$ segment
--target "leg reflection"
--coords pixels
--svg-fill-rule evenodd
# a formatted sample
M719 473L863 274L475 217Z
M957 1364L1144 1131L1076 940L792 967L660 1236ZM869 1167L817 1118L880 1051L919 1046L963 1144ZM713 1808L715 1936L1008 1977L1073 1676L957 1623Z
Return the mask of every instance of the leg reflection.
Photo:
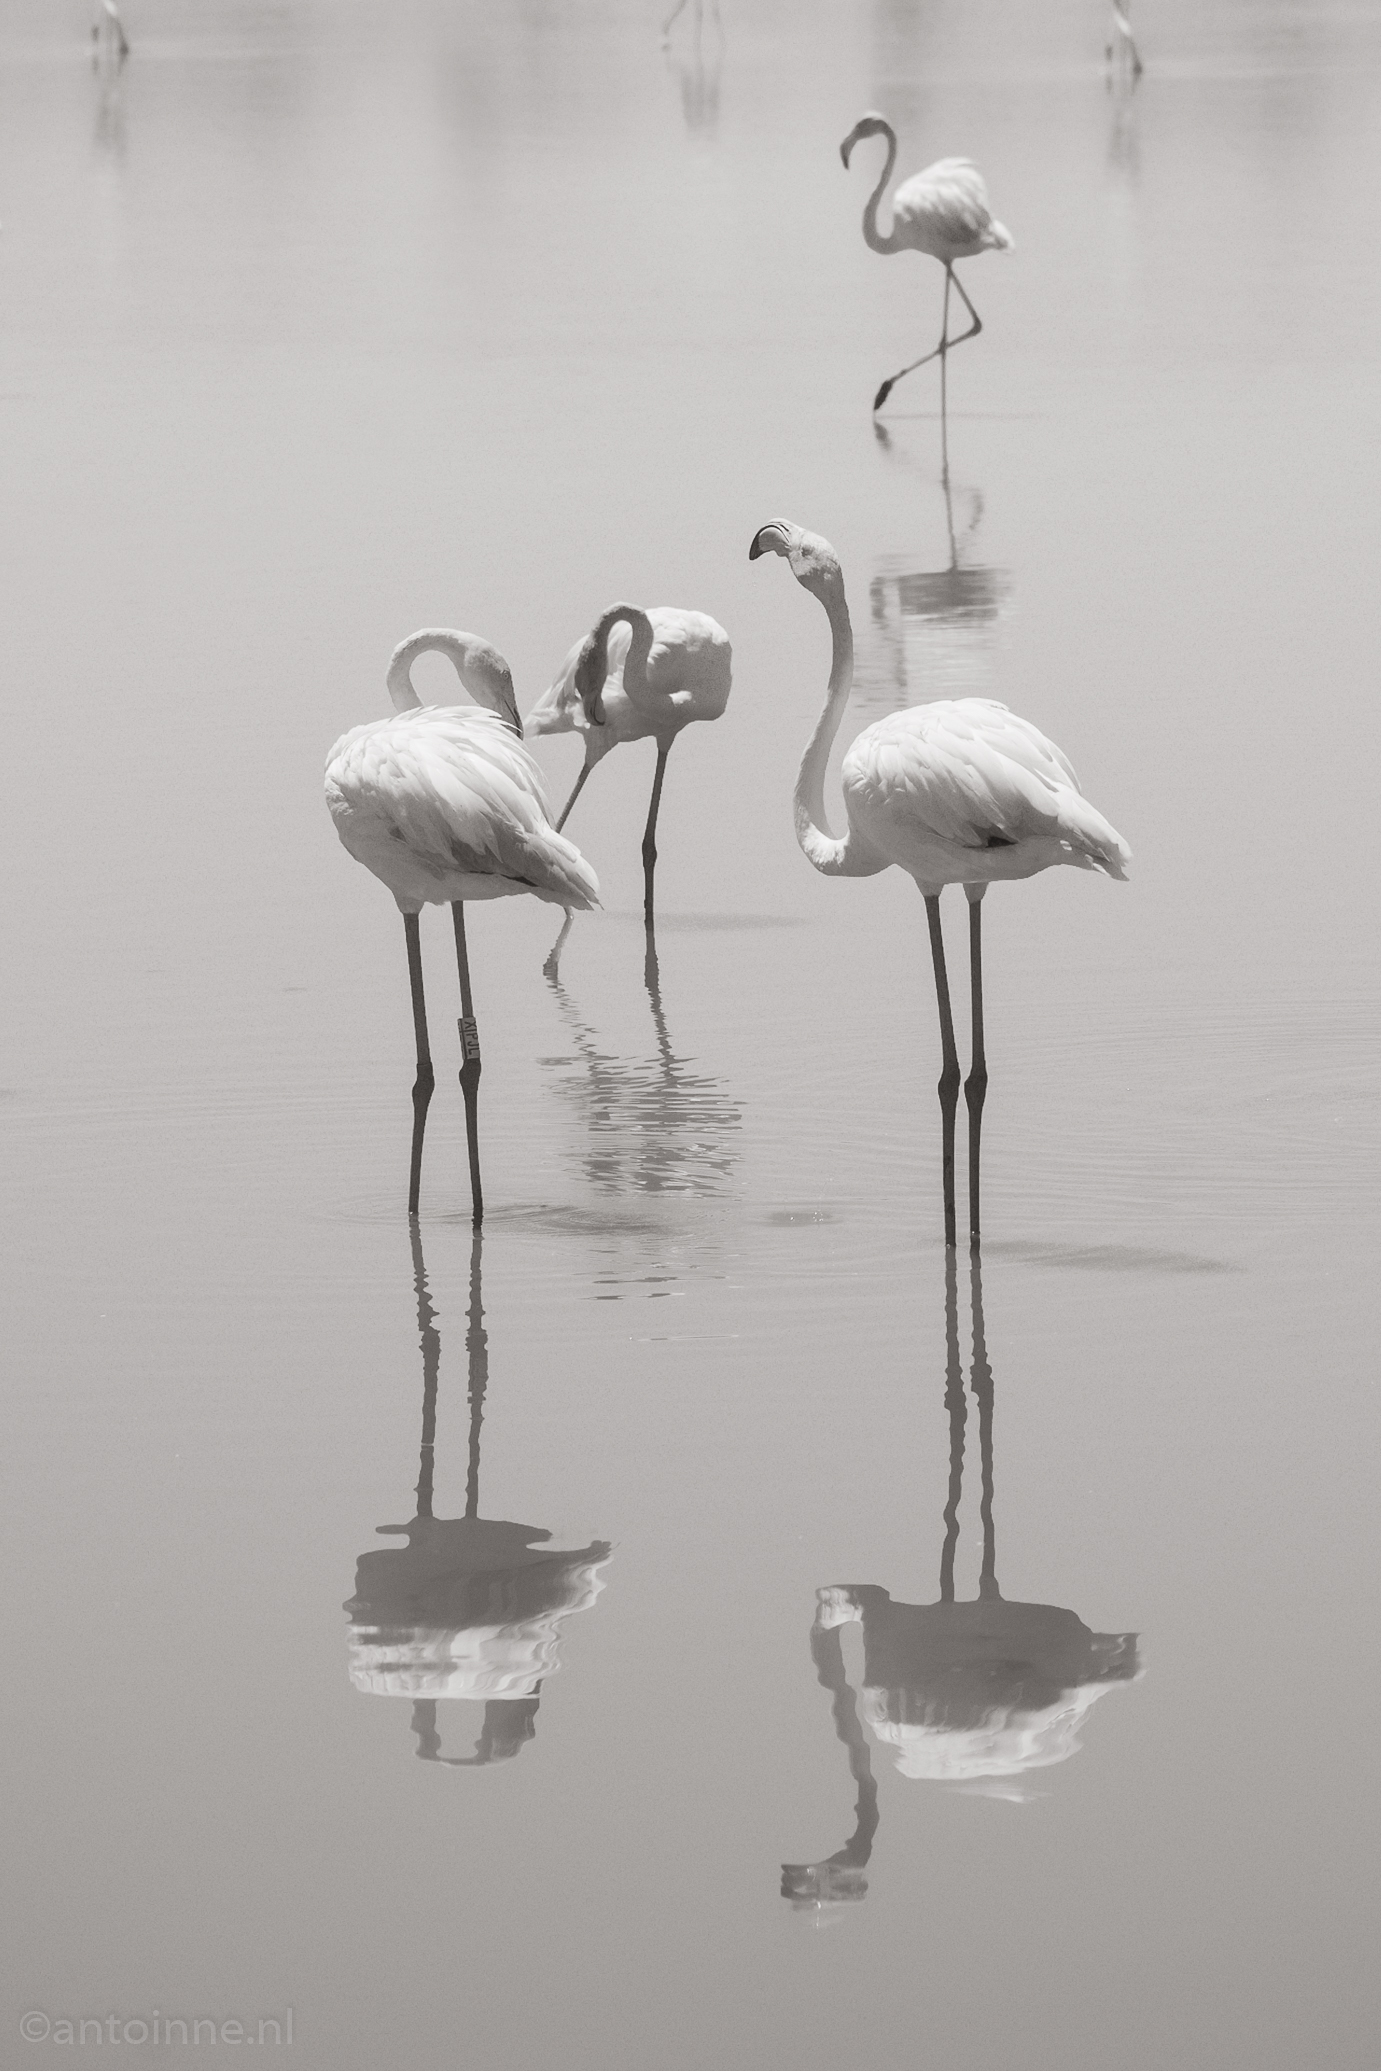
M855 1830L842 1849L816 1864L782 1864L781 1893L800 1910L831 1904L862 1901L869 1889L863 1872L869 1860L878 1823L877 1785L872 1773L870 1753L857 1709L856 1696L845 1675L840 1626L821 1624L827 1609L823 1602L811 1635L811 1649L821 1685L833 1693L832 1711L837 1735L848 1751L850 1771L858 1788L855 1809Z

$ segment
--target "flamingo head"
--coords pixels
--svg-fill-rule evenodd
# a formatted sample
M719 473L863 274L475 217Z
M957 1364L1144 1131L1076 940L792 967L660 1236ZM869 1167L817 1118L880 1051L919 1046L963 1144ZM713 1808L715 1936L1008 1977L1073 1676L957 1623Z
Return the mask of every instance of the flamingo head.
M523 733L511 671L504 657L486 643L476 642L470 653L464 678L473 696L498 714L521 741Z
M807 589L820 596L833 585L842 582L842 571L835 550L823 537L809 532L789 521L773 521L759 529L750 546L749 557L752 561L767 553L776 553L786 558L796 579Z
M875 135L883 135L895 141L895 134L885 117L875 111L869 111L860 117L840 146L840 156L845 169L849 167L852 150L859 141Z

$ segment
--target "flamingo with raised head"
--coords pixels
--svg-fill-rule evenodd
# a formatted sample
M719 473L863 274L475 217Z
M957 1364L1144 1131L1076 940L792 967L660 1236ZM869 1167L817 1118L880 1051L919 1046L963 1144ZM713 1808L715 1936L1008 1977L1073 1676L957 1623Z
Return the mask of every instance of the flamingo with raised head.
M972 162L965 158L942 158L910 178L897 189L892 199L892 228L885 236L878 230L878 207L894 168L898 149L895 131L883 115L871 111L861 116L839 148L846 170L856 143L877 134L887 139L887 155L880 178L864 209L863 234L870 248L886 256L910 249L931 255L942 263L946 272L940 344L880 384L872 408L879 411L898 380L938 356L941 361L942 407L943 412L948 351L982 331L981 319L954 270L954 261L990 250L1009 250L1014 242L1006 228L992 217L985 182ZM970 328L952 340L948 335L949 296L952 284L972 317Z
M477 1136L477 1099L481 1062L465 935L464 901L528 894L571 911L598 905L598 879L577 849L551 825L541 772L524 744L509 665L491 645L474 634L425 628L398 645L385 679L396 712L343 734L327 757L326 800L345 849L389 886L404 918L417 1054L408 1214L418 1214L423 1133L435 1081L426 1022L418 915L424 903L451 905L462 999L460 1080L465 1106L474 1221L482 1221L483 1203ZM411 684L411 663L428 650L448 655L475 707L424 705Z
M912 875L925 901L940 1020L943 1066L938 1088L942 1111L945 1242L955 1245L954 1138L960 1073L946 971L938 897L947 884L962 884L969 904L973 1052L965 1093L969 1117L970 1239L979 1238L979 1147L987 1077L982 998L981 903L990 882L1028 877L1060 863L1124 879L1131 850L1083 796L1068 758L1033 726L993 700L969 698L939 701L892 713L862 731L846 751L840 771L849 831L840 839L830 832L824 806L824 776L853 680L853 635L840 562L829 542L791 522L775 521L758 530L749 549L750 560L771 552L786 558L798 582L819 599L829 619L834 650L825 705L801 763L794 799L796 837L808 860L826 876L870 876L894 864Z
M527 731L536 736L576 730L584 735L585 762L555 826L560 831L594 766L618 744L651 737L657 742L657 760L642 846L645 926L652 928L656 851L655 834L667 758L676 735L691 722L717 719L726 708L731 686L731 644L723 628L704 612L673 607L642 608L618 602L602 613L589 634L572 647L551 687L528 716Z

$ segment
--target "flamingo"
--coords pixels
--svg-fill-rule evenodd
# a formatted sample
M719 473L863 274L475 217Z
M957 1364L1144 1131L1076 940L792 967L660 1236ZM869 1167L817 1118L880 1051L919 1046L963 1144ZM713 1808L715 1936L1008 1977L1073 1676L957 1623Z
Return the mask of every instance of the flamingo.
M1106 59L1111 66L1115 55L1125 56L1130 66L1133 82L1139 78L1144 68L1135 40L1130 20L1130 0L1111 0L1114 42L1110 42L1106 48Z
M555 826L560 831L594 766L618 744L651 736L657 742L657 760L642 848L644 872L644 922L652 929L656 826L667 758L676 734L689 723L717 719L725 710L731 687L731 646L723 627L701 611L658 606L647 610L619 602L603 612L590 632L571 649L551 687L527 717L529 734L546 735L575 730L585 735L584 764Z
M943 1066L938 1088L942 1112L945 1242L952 1248L955 1240L954 1137L960 1075L946 971L939 905L943 886L962 883L969 905L973 1053L965 1094L969 1117L969 1201L971 1241L979 1239L979 1144L987 1076L982 1003L981 902L990 881L1025 878L1058 863L1124 878L1131 851L1109 823L1084 799L1068 758L1032 725L993 700L968 698L935 702L890 714L861 732L844 755L841 774L849 832L841 839L831 835L825 815L823 778L853 678L853 637L840 563L830 543L792 523L776 520L757 531L749 550L750 560L770 552L786 558L797 581L819 599L829 619L834 647L826 702L802 761L794 795L795 834L810 863L826 876L870 876L895 863L913 877L925 901L941 1028Z
M477 1226L484 1216L477 1133L477 1097L481 1063L465 936L464 902L528 893L572 911L598 905L598 879L577 849L551 826L541 771L524 745L509 664L487 641L466 632L425 628L398 644L385 678L396 710L392 716L356 727L339 738L327 759L326 801L344 847L387 885L403 913L417 1052L408 1213L418 1214L423 1133L434 1080L426 1023L418 915L423 904L451 904L462 1002L460 1082L465 1104L473 1219ZM423 705L411 682L411 663L428 650L448 654L464 688L479 707Z
M121 63L130 54L130 44L120 15L114 0L99 0L98 19L92 26L91 35L92 44L98 46L103 42L113 47Z
M887 141L887 155L882 174L863 211L863 235L870 248L886 256L909 248L935 256L946 268L941 343L882 383L873 401L873 412L880 410L898 379L940 356L943 415L947 352L982 330L981 319L954 271L954 261L991 249L1010 250L1014 242L1006 228L991 216L984 180L970 159L942 158L904 182L892 197L892 230L884 237L877 227L877 208L894 169L897 152L897 135L884 116L872 111L861 116L839 149L846 170L855 145L863 138L881 134ZM959 293L972 319L970 329L951 340L947 335L950 285Z

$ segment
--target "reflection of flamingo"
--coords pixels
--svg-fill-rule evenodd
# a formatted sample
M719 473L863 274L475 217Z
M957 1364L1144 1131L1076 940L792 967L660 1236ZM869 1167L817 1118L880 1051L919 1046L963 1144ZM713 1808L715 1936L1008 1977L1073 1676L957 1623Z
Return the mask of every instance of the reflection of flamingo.
M717 0L711 0L711 13L716 33L714 54L707 64L703 42L704 0L695 0L693 33L690 60L672 54L671 28L686 5L686 0L678 0L678 5L663 26L663 48L668 52L668 63L678 74L684 119L691 137L711 138L717 129L720 109L720 85L725 37Z
M593 767L618 744L652 736L657 742L657 761L643 845L645 925L653 926L653 882L656 858L655 833L667 756L677 733L692 721L717 719L726 707L731 685L731 647L724 629L704 613L671 607L640 608L621 602L604 611L589 634L571 649L555 681L527 718L528 731L535 736L575 730L584 734L586 760L555 826L562 828Z
M946 1244L955 1244L954 1129L960 1078L943 949L938 895L946 884L962 884L969 902L973 1060L968 1081L970 1232L979 1233L979 1136L987 1076L983 1037L980 904L990 881L1025 878L1058 863L1123 877L1131 853L1119 835L1084 799L1067 758L1034 727L992 700L938 701L889 715L857 735L840 767L849 830L841 840L830 834L824 808L824 774L853 680L853 638L840 564L827 540L779 520L760 528L750 547L750 560L770 551L786 557L798 582L821 600L834 638L826 704L803 759L794 794L797 841L817 871L833 876L870 876L894 863L912 875L925 899L941 1026L943 1066L939 1087L943 1130L943 1183Z
M119 61L123 62L130 52L130 45L115 0L98 0L98 17L91 28L91 39L98 52L102 46L115 52Z
M1006 250L1014 245L1010 233L991 216L984 180L970 159L942 158L904 182L893 195L891 232L884 236L877 227L878 204L894 170L898 138L884 116L869 112L860 118L839 148L846 170L854 147L863 138L881 134L888 141L884 169L864 211L863 230L868 247L886 256L910 248L933 256L945 266L945 285L941 334L939 345L881 383L873 402L874 412L882 407L893 387L903 376L939 356L941 362L942 415L945 407L947 352L983 329L979 315L954 271L954 261L991 249ZM970 329L951 339L947 333L950 285L957 291L972 318Z
M607 1193L721 1193L736 1161L729 1135L739 1127L740 1113L718 1080L689 1068L691 1061L675 1055L664 1011L655 941L648 935L644 972L655 1037L655 1056L632 1063L605 1053L553 970L547 974L584 1069L583 1077L562 1080L560 1091L577 1101L582 1112L581 1160L590 1183Z
M591 1607L603 1585L597 1576L611 1549L601 1541L572 1553L546 1550L549 1531L479 1517L480 1434L489 1369L481 1284L481 1232L472 1237L468 1331L470 1427L465 1515L457 1519L436 1519L433 1508L436 1411L441 1345L427 1284L419 1227L413 1222L412 1250L424 1379L421 1456L415 1517L409 1525L379 1527L382 1533L406 1535L407 1547L366 1552L357 1563L355 1595L343 1607L351 1614L351 1678L357 1689L370 1694L411 1696L418 1757L466 1767L515 1755L534 1734L542 1681L556 1670L560 1622L570 1613ZM484 1723L475 1756L441 1757L436 1717L437 1699L484 1700Z
M915 569L894 556L882 562L869 587L870 614L875 633L891 652L889 674L895 706L908 702L910 635L918 629L924 656L923 672L933 688L943 694L986 688L990 662L982 633L998 619L1011 585L1007 572L979 564L973 556L985 505L978 489L960 489L956 494L969 500L962 531L956 531L954 497L947 463L941 473L949 563L942 569ZM898 459L888 426L874 419L874 432L880 450Z
M1125 57L1130 66L1133 80L1139 78L1143 68L1129 18L1131 0L1111 0L1113 20L1112 41L1106 46L1106 55L1109 65L1113 63L1115 56Z
M431 629L415 633L394 651L386 677L396 714L355 728L336 741L326 764L326 799L343 845L390 888L404 917L417 1053L408 1213L418 1213L423 1136L434 1080L426 1023L418 916L424 903L451 904L462 998L460 1081L465 1104L474 1222L483 1215L477 1132L477 1097L481 1060L470 982L463 902L526 893L568 909L587 909L599 903L597 879L576 848L551 826L540 769L524 746L508 663L486 641L468 633ZM422 705L409 673L415 657L429 650L448 654L469 696L486 709Z
M901 1603L876 1584L820 1589L810 1646L821 1683L834 1692L833 1717L858 1789L855 1832L842 1850L821 1863L783 1866L782 1894L803 1907L861 1899L868 1889L864 1872L878 1823L877 1792L863 1721L880 1744L896 1749L896 1767L908 1778L948 1783L1018 1800L1024 1795L1020 1780L1032 1770L1064 1762L1080 1749L1079 1731L1091 1707L1109 1688L1138 1674L1137 1634L1094 1634L1071 1610L1004 1600L997 1581L993 1513L993 1378L986 1347L979 1250L971 1248L972 1345L971 1386L978 1407L981 1473L982 1566L977 1600L957 1602L954 1583L967 1413L959 1340L956 1258L952 1251L946 1261L947 1406L950 1431L950 1462L938 1601L927 1606ZM847 1681L841 1639L843 1626L862 1625L864 1664L861 1703Z

